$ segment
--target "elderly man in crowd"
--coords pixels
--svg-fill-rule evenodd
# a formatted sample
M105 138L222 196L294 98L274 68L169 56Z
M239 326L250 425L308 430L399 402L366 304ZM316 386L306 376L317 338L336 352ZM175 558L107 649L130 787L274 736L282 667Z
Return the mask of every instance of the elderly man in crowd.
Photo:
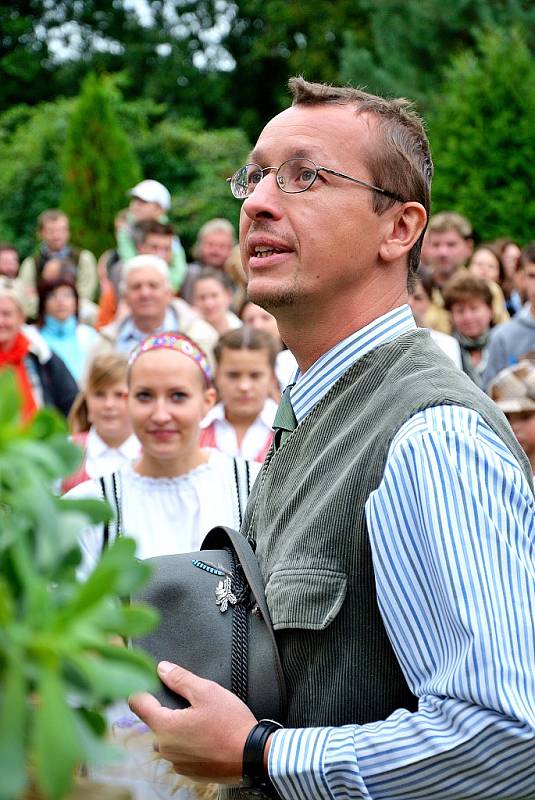
M170 280L169 267L163 259L156 255L142 254L131 259L123 265L122 280L122 296L131 312L119 322L113 322L101 329L100 334L120 352L129 353L135 345L151 334L166 331L175 331L186 334L195 341L212 357L213 349L218 337L214 329L207 323L184 301L173 296Z
M242 200L240 239L250 298L276 315L282 338L296 356L300 370L284 394L275 423L275 440L250 499L242 531L254 540L288 689L288 706L280 728L271 721L257 721L247 707L231 693L168 662L161 663L158 673L169 687L189 700L190 708L170 711L148 693L131 699L131 706L155 731L159 751L179 772L236 786L230 795L244 798L257 791L285 798L362 798L378 800L526 798L535 796L535 630L534 502L531 469L501 411L434 345L425 329L417 329L407 303L407 284L417 267L428 212L432 162L423 126L404 101L386 100L349 88L334 88L292 78L293 105L266 124L248 161L230 180L234 195Z

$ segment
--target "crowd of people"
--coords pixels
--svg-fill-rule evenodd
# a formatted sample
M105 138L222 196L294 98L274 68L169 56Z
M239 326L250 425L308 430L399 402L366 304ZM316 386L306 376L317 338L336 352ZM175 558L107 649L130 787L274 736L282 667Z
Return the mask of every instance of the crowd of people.
M219 217L202 225L189 262L169 216L171 197L165 185L145 179L131 189L129 205L115 219L116 247L97 256L70 241L69 218L59 209L44 210L37 222L38 247L20 263L15 246L0 244L0 368L13 368L23 400L22 417L28 422L41 405L52 405L67 418L71 436L84 451L81 466L60 488L71 497L107 497L116 511L115 522L81 531L81 580L90 572L110 538L126 532L136 540L139 558L196 550L211 527L219 523L239 528L245 514L235 476L244 469L249 490L263 463L282 446L273 434L281 393L292 401L297 429L312 430L326 392L356 440L364 435L355 420L376 420L379 439L387 444L395 414L400 414L396 445L402 448L411 422L396 395L385 402L380 379L399 381L396 365L408 357L397 338L410 335L413 361L429 373L422 403L413 391L406 394L413 417L435 433L451 423L439 418L443 408L467 405L459 417L468 428L480 411L489 437L510 435L495 408L502 408L535 473L535 243L518 243L506 237L478 244L471 222L456 212L440 212L430 218L417 263L409 268L408 304L391 307L372 280L367 284L376 314L366 312L363 286L354 289L349 272L340 283L336 310L326 274L323 298L320 291L308 309L305 299L293 318L284 310L278 319L262 307L263 293L253 291L261 268L246 295L247 274L264 259L268 276L285 254L286 239L269 238L282 215L258 187L271 171L277 171L276 192L298 195L310 189L323 171L401 202L399 194L293 155L284 162L285 144L273 134L265 135L265 146L279 157L280 167L257 168L249 185L234 178L233 194L244 199L245 229L266 226L267 234L250 247L245 270L231 222ZM333 508L316 524L316 510L331 502L344 526L342 500L350 490L366 509L369 530L377 532L375 547L381 551L380 536L389 528L380 506L396 488L396 479L369 505L384 466L371 434L355 456L362 474L360 485L334 486L316 493L317 508L306 507L309 518L293 516L296 531L309 525L311 540L327 553L331 534L320 530ZM328 439L314 429L302 446L308 469L299 476L293 463L284 481L289 509L300 507L304 495L292 496L292 486L306 477L308 491L322 470L321 458L329 449L341 476L353 469L336 419L328 419ZM392 703L370 701L370 721L389 714L399 700L413 712L406 681L413 668L404 664L403 676L381 632L375 644L385 660L384 673L392 684ZM406 244L381 246L382 263L393 262L406 283L406 255L425 227L424 202L407 222ZM301 663L284 638L283 654L299 704L289 715L290 727L310 726ZM306 789L293 787L280 764L298 745L280 735L270 757L270 771L278 775L278 790L288 796L306 796ZM425 329L447 357L443 365L452 389L434 397L431 387L442 378L424 339L413 335L414 324ZM269 469L254 524L275 530L281 515L269 492ZM168 779L160 774L140 789L140 778L129 781L144 799L170 791ZM369 376L349 390L341 374L352 373L360 348ZM381 611L391 639L400 633L388 607L384 568ZM348 599L345 614L364 615L369 629L380 626L374 614ZM312 92L295 114L314 115L322 98ZM326 242L315 266L318 272L333 266ZM344 725L349 702L333 712L333 724ZM367 328L377 347L350 338ZM300 643L312 659L314 637L306 635ZM350 646L354 666L362 661L358 641ZM350 522L364 536L364 513ZM344 280L354 293L354 304L345 301ZM354 554L345 549L349 570L357 567ZM332 638L333 653L345 663L339 643ZM324 144L345 119L341 112ZM273 551L262 549L260 555L273 563ZM343 110L346 95L340 94L335 111ZM151 713L145 717L157 729L159 720ZM336 242L339 260L350 258ZM313 570L300 553L306 575ZM336 226L327 214L320 224ZM368 397L378 401L372 416ZM459 533L450 519L452 539ZM295 544L288 533L288 554ZM133 724L125 711L123 725ZM305 231L314 240L315 228Z
M37 225L38 248L20 263L16 246L0 243L0 306L8 309L2 313L0 363L16 367L27 414L44 403L53 405L67 416L77 390L85 391L94 359L105 353L129 353L145 336L166 331L182 332L203 348L213 365L219 337L243 327L266 331L276 352L274 369L277 378L252 406L255 416L244 415L239 427L248 426L247 447L240 448L245 435L213 436L214 427L220 428L237 414L221 400L202 426L203 440L214 446L235 454L250 454L254 432L270 428L280 394L296 370L296 360L281 340L274 316L245 297L246 281L232 224L224 218L210 220L201 227L188 264L180 241L166 215L172 202L168 190L158 181L144 180L131 189L129 206L116 216L117 248L104 252L97 261L91 252L71 245L68 218L60 209L49 209L40 214ZM476 244L471 222L456 212L441 212L430 218L422 249L420 266L409 288L410 304L417 324L430 330L432 337L456 365L505 409L512 424L530 413L531 388L516 385L518 411L507 411L510 405L492 388L497 375L521 362L535 360L535 241L522 246L505 236L492 242ZM522 441L535 471L535 441ZM232 348L259 353L257 344L232 344ZM265 442L255 441L256 453L263 453ZM250 388L240 389L248 405ZM221 392L216 373L216 389Z

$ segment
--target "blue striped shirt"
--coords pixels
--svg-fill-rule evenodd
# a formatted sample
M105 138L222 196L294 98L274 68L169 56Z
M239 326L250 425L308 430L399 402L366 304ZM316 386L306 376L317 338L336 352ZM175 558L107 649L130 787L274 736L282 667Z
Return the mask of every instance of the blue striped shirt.
M269 773L282 798L305 800L318 797L336 800L449 800L535 797L535 505L530 485L510 452L477 412L456 406L438 406L418 413L402 426L391 444L381 485L369 496L365 508L377 586L377 599L387 632L411 690L420 698L417 712L398 709L384 720L364 725L282 730L274 734L269 754ZM416 327L408 305L394 310L337 344L298 379L291 393L297 419L302 420L347 368L366 352Z

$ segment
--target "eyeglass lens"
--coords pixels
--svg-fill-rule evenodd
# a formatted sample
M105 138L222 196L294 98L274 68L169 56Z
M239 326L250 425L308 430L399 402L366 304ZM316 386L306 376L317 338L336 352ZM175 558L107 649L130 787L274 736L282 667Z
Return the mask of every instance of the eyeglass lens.
M308 159L296 158L285 161L276 171L276 178L279 188L283 191L289 193L296 193L306 191L313 183L317 174L316 164ZM244 198L250 196L265 174L274 168L262 168L257 164L247 164L235 173L231 181L231 187L234 195L239 198Z

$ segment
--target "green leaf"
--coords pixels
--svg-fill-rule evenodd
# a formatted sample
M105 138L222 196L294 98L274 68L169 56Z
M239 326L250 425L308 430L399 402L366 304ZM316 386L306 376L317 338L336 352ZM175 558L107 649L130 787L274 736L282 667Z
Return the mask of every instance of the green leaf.
M91 685L96 697L107 700L125 699L132 693L154 689L157 684L153 662L148 656L120 647L111 646L99 648L99 653L73 654L70 659Z
M72 499L63 497L58 499L58 505L60 510L80 512L86 516L91 524L104 523L114 518L113 512L109 504L103 500L83 498L77 499Z
M152 630L159 620L159 615L156 610L147 606L136 605L134 606L116 606L110 610L102 626L103 629L111 633L117 633L126 638L136 636L140 636Z
M0 800L8 800L19 797L26 784L26 768L25 735L27 711L26 689L22 672L17 658L11 658L3 677L0 695Z
M55 434L60 433L66 433L67 428L65 419L55 409L48 407L43 407L37 412L27 430L28 438L32 440L48 439Z
M119 761L125 757L122 751L102 739L106 731L106 721L101 715L80 709L76 715L75 720L84 755L84 763L91 765L99 766L105 764Z
M0 374L0 396L3 400L0 404L0 427L9 424L18 424L19 420L21 403L20 396L16 383L15 375L12 370L3 370Z
M14 618L14 606L12 593L8 583L2 575L0 575L0 628L7 625Z
M51 668L45 668L42 673L38 689L40 701L34 715L33 740L37 784L51 800L59 800L64 797L72 785L74 768L83 755L80 745L74 711L67 703L63 685L57 671Z

